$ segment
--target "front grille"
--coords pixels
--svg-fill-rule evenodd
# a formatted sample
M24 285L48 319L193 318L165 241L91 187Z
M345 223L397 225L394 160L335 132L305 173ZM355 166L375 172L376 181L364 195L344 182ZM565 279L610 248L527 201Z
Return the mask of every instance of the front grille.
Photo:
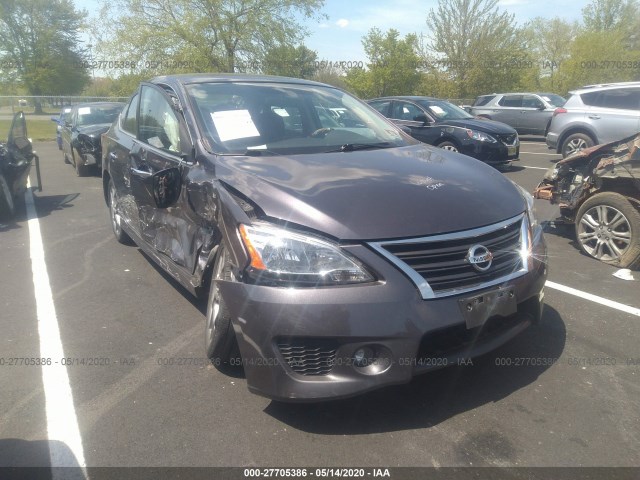
M515 134L503 135L496 135L497 138L504 144L508 146L512 146L515 145L518 139L517 133L513 133Z
M481 229L451 236L445 235L434 237L427 237L414 241L383 242L379 244L381 253L391 254L394 263L399 264L403 270L407 267L413 272L426 281L435 295L465 291L495 283L500 280L524 269L521 254L521 230L524 216L520 216L511 223L502 223L493 230ZM476 245L483 245L493 254L492 264L486 272L478 271L467 259L470 248Z
M307 376L320 376L329 374L331 371L335 362L335 358L338 345L334 341L322 339L282 339L277 342L278 348L285 361L292 370L299 374Z

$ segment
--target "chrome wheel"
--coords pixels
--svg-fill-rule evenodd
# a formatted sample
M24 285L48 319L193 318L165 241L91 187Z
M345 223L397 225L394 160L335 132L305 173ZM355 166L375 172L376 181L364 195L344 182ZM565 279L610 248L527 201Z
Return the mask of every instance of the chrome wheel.
M566 150L567 156L571 155L583 149L587 148L587 144L585 140L581 138L576 138L567 143L567 144Z
M228 264L227 249L222 249L220 258L215 262L215 269L213 273L212 280L209 303L207 311L206 336L207 345L211 344L213 340L217 324L220 317L221 309L221 297L217 282L217 280L222 280L226 277L224 271Z
M459 151L455 145L451 143L447 142L444 143L440 145L440 149L441 148L448 151L457 152Z
M621 211L609 205L596 205L586 211L579 220L577 231L579 241L585 252L597 259L607 262L618 260L623 256L630 246L631 242L631 226L629 221Z
M121 234L121 217L116 208L117 202L117 195L115 187L112 182L109 191L109 205L113 230L117 237Z

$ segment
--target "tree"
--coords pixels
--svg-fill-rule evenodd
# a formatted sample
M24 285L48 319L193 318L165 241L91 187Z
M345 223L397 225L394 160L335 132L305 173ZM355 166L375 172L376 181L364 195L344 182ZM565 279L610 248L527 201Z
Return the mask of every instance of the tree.
M282 45L268 50L264 58L262 72L271 75L280 75L297 78L302 78L309 79L315 74L317 65L317 53L309 49L303 45L296 47L288 45Z
M391 28L385 35L378 28L372 28L362 41L365 52L368 58L367 69L353 68L347 73L346 84L358 95L364 97L376 97L380 96L410 94L416 89L420 82L420 76L417 69L420 65L420 59L417 53L418 40L416 35L410 33L402 40L398 31Z
M557 17L549 20L541 17L536 17L525 26L525 33L528 38L530 48L533 53L535 62L540 66L540 81L536 89L549 90L553 91L557 86L556 74L561 64L570 58L572 44L578 31L578 26Z
M86 13L76 11L71 0L0 0L0 60L12 67L10 74L17 80L23 83L29 94L34 96L51 95L66 95L78 93L90 80L78 35L82 20ZM36 113L42 113L41 102L35 101Z
M477 94L483 88L473 83L487 73L496 81L496 76L504 77L499 83L504 84L523 74L522 65L528 65L529 60L521 33L516 26L514 16L500 11L497 6L498 0L439 0L437 10L431 9L427 18L427 24L432 32L429 48L438 55L438 62L440 68L449 72L453 81L457 84L459 97L466 97Z
M583 21L586 30L594 32L602 32L620 29L627 29L632 27L637 21L639 10L637 2L633 0L594 0L582 9Z
M112 19L111 23L115 28L101 31L98 40L101 53L137 61L143 66L158 65L166 72L163 66L196 62L191 71L215 71L230 72L259 70L267 52L279 46L297 44L307 35L307 31L295 20L301 16L307 18L319 16L318 11L324 4L324 0L119 0L105 6L101 14L101 23L106 16Z

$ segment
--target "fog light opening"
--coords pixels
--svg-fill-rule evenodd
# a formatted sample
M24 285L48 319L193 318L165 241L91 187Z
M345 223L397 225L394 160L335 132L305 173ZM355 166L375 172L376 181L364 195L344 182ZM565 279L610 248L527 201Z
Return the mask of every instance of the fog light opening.
M392 363L391 359L392 355L389 349L381 345L366 345L357 347L352 355L351 364L355 370L362 374L369 375L375 375L380 374L386 371L391 367Z

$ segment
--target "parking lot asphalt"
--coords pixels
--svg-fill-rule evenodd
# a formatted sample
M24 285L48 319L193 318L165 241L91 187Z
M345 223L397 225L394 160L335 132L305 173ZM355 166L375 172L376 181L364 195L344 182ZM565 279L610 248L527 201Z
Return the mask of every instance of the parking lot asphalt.
M65 360L51 359L66 364L59 373L68 375L71 397L49 398L44 385L48 369L23 360L41 357L51 338L41 338L43 326L39 324L40 296L48 289L34 283L36 260L25 207L20 207L15 223L0 225L0 346L0 380L0 465L49 466L51 449L60 439L51 424L55 412L64 410L68 401L76 416L84 462L87 466L383 466L640 466L640 316L554 288L545 288L546 305L542 321L503 347L465 366L454 366L414 378L412 382L344 400L314 404L282 404L249 393L241 372L221 372L204 361L204 303L196 300L160 270L136 248L118 244L111 233L100 177L77 178L52 141L35 145L41 160L44 190L34 194L48 280ZM549 281L640 310L640 272L634 272L635 282L615 277L616 269L582 255L574 240L572 227L552 224L558 211L546 202L536 201L539 221L544 221L549 252ZM539 137L522 137L520 161L504 174L531 192L559 155L553 155ZM72 445L58 445L61 451L78 452Z

